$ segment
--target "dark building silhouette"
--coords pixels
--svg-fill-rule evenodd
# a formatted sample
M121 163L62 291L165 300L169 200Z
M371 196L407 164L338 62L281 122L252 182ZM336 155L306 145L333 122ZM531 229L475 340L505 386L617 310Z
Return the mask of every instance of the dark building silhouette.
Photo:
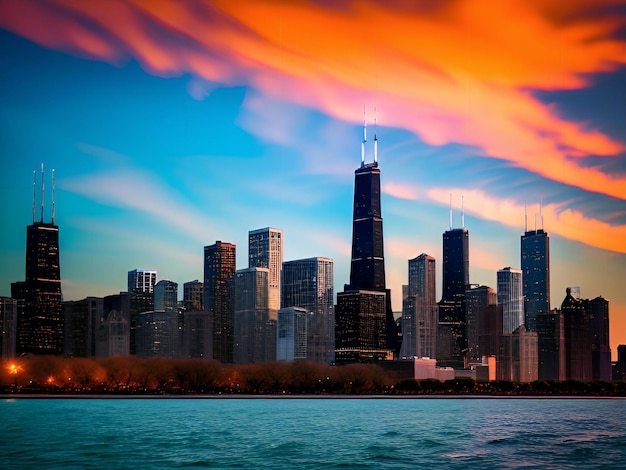
M465 356L468 363L480 363L484 355L489 355L482 351L480 347L480 337L483 333L483 327L485 323L484 317L487 308L491 305L497 305L497 295L495 290L491 287L478 285L469 285L465 292L465 306L466 310L465 315L466 319L467 349Z
M0 359L7 359L15 357L16 347L17 311L17 301L14 299L6 297L0 297Z
M39 222L35 222L35 202L33 198L33 223L27 227L26 246L26 260L25 281L11 284L12 298L16 299L18 308L17 337L16 345L17 353L60 354L63 350L63 316L61 282L59 259L59 228L54 223L54 169L52 175L52 215L50 223L44 223L44 199L43 166L42 164L41 209L41 217ZM35 180L33 186L33 196L35 196Z
M564 319L565 359L565 379L582 380L584 381L592 379L592 371L590 331L589 317L585 302L572 296L571 289L567 287L566 295L561 307Z
M204 292L203 283L198 280L194 280L183 284L183 305L185 309L192 311L203 311L203 298Z
M483 313L478 334L479 349L481 353L481 356L498 356L500 349L500 343L502 335L502 307L495 304L490 304L485 309Z
M614 364L613 377L614 380L619 380L621 381L626 380L626 345L618 345L617 350L617 362Z
M439 365L454 367L463 367L463 359L464 351L467 347L467 341L465 311L465 290L469 283L469 232L465 227L458 229L451 229L443 233L443 269L442 298L439 304L439 313L437 347L437 360Z
M381 196L380 173L377 158L377 139L375 134L374 143L374 162L365 164L366 129L364 125L364 134L361 165L355 172L355 184L353 214L352 257L351 262L350 283L345 285L344 292L338 294L336 316L336 362L354 362L371 360L371 346L380 344L379 338L385 338L383 347L397 354L399 350L398 332L391 305L390 289L386 289L383 240L383 223L381 209ZM378 305L383 297L371 293L384 294L385 312L379 312ZM364 292L365 300L358 300L360 292ZM355 310L373 307L377 305L373 311ZM353 332L356 326L364 332ZM369 302L375 296L376 302ZM374 334L374 324L377 330Z
M585 301L589 323L591 349L592 371L592 378L595 380L611 380L612 376L611 365L611 353L609 339L609 302L601 296L597 298Z
M215 244L204 248L204 309L213 315L213 358L224 363L233 363L233 328L235 305L235 283L236 259L236 245L218 240Z
M536 319L536 323L538 338L538 379L560 381L565 380L566 375L565 358L565 330L564 317L562 311L555 309L553 311L537 315Z
M63 302L64 320L64 354L80 357L95 357L98 331L103 319L104 298L88 297L82 300Z
M549 238L547 233L541 230L526 231L521 238L521 251L522 291L524 298L524 310L525 326L528 331L537 331L537 316L550 312L550 289Z

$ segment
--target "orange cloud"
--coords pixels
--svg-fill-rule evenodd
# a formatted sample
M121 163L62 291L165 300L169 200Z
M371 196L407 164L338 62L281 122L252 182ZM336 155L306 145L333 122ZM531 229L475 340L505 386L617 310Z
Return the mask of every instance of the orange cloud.
M565 184L626 200L626 177L579 165L576 158L591 155L614 156L626 151L626 146L591 128L587 123L572 123L532 96L531 90L575 89L586 86L589 74L615 70L626 63L626 42L612 35L626 23L626 16L615 13L600 14L602 7L614 4L612 0L559 2L544 0L515 1L465 0L429 3L429 7L397 2L352 1L335 8L303 1L281 2L243 1L179 2L173 0L91 1L61 0L42 2L0 0L0 25L48 47L82 53L114 63L126 55L138 60L148 72L168 76L190 73L209 81L253 86L268 96L314 108L346 121L353 121L363 102L377 103L380 123L410 130L432 145L456 142L481 148L485 154Z
M612 225L596 219L586 217L581 212L570 209L562 209L563 205L559 204L548 204L541 208L537 204L526 207L527 214L543 214L543 225L548 232L595 247L619 253L626 253L626 225ZM463 194L465 212L487 220L495 221L511 227L523 227L524 206L512 200L495 198L479 190L471 190L443 188L434 188L427 191L427 195L432 200L444 205L448 205L450 194ZM534 218L527 224L530 229L534 229ZM537 226L541 227L541 220L537 220Z

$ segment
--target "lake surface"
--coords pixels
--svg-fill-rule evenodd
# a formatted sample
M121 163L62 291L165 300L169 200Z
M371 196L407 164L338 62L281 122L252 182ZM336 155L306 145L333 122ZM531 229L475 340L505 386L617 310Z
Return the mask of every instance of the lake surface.
M12 398L0 400L0 468L408 468L626 468L626 399L416 398L405 399L379 398L305 398L203 399L175 398L91 399L37 399Z

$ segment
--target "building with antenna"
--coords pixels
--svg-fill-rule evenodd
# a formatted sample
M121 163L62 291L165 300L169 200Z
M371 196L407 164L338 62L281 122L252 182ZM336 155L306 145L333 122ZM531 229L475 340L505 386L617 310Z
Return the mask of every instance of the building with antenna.
M439 315L437 345L437 356L438 364L451 367L463 367L464 361L463 355L467 347L466 322L465 315L465 292L469 282L469 232L464 226L464 213L462 209L462 228L452 229L452 204L450 204L450 229L443 233L443 255L442 270L443 274L442 291L442 298L439 304Z
M390 290L386 288L385 277L383 238L383 222L381 208L380 170L378 166L378 149L376 129L374 135L374 161L370 163L365 162L365 147L367 140L367 126L364 118L364 132L361 147L361 165L355 172L352 249L350 283L345 285L344 292L338 293L336 315L336 359L337 363L356 362L366 362L374 360L388 359L399 352L397 329L391 306Z
M63 352L63 337L64 321L59 260L59 228L54 222L55 217L54 170L52 172L52 201L51 222L44 222L45 197L44 186L44 167L42 163L41 172L41 209L39 221L36 221L36 172L33 173L33 217L32 224L27 226L25 280L11 284L12 298L17 300L18 315L16 349L17 354L25 353L48 354L59 354Z
M528 231L527 217L525 213L525 233L521 237L521 265L523 286L525 327L529 331L537 331L537 316L550 313L550 262L549 237L543 228L543 218L541 214L541 228Z

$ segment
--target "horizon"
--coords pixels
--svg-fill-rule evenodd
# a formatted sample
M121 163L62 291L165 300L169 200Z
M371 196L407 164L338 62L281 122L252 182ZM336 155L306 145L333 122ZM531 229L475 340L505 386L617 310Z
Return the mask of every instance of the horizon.
M469 230L470 283L496 287L496 271L505 267L520 268L520 239L526 229L542 227L550 236L550 308L560 308L567 287L580 287L582 298L604 297L609 301L611 357L626 340L626 88L626 7L605 1L547 7L539 2L495 4L479 1L407 6L401 2L347 2L338 7L324 1L281 4L210 2L81 2L0 0L0 86L0 145L5 183L0 188L5 217L0 273L0 295L10 297L10 284L24 279L26 227L33 217L32 171L40 191L40 163L46 167L46 222L52 213L50 169L55 168L55 222L59 227L62 286L65 301L125 292L128 270L148 269L179 284L203 278L203 248L219 240L237 245L237 270L248 267L248 231L271 226L284 231L284 261L318 257L334 259L335 296L349 280L354 174L360 163L364 117L370 132L365 151L366 162L373 159L373 129L375 125L381 176L386 275L395 313L401 310L402 285L408 283L408 260L427 252L437 263L437 297L441 298L442 233L461 225ZM515 26L501 18L516 17Z

